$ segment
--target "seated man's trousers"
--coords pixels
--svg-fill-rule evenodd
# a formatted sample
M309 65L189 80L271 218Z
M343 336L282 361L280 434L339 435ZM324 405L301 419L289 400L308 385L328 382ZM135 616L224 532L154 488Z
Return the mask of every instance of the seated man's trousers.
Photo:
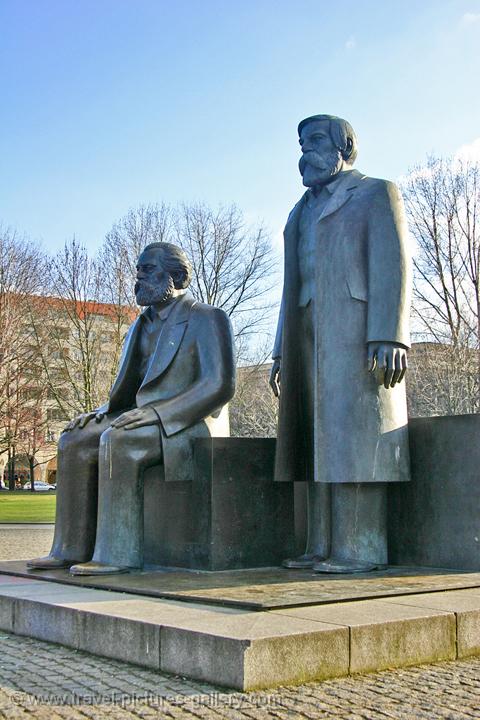
M53 556L74 562L94 561L112 565L140 568L143 564L143 472L147 467L160 464L162 459L161 431L159 425L150 425L130 430L111 428L111 422L122 413L114 413L104 417L99 423L92 419L83 429L78 428L62 434L59 440L57 466L57 511L54 540L51 552Z

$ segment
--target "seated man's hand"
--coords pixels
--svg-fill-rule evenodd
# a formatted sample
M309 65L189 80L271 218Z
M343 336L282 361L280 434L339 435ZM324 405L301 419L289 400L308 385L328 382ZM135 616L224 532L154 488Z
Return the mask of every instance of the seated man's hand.
M399 344L388 342L370 342L368 345L368 369L376 375L378 384L383 384L386 389L393 387L402 380L407 370L408 365L407 358L407 348Z
M159 423L158 417L155 412L151 407L145 407L141 408L137 408L126 412L121 415L112 422L112 428L122 428L126 430L129 430L145 426Z
M104 416L103 412L94 411L87 413L83 413L78 416L68 423L66 427L61 432L68 432L73 430L77 427L81 429L85 427L91 420L95 419L96 422L100 422Z

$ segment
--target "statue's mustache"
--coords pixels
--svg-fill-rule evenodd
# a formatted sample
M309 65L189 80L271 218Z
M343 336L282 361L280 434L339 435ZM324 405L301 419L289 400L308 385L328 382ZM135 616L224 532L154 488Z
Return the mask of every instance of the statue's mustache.
M150 290L148 291L157 290L159 287L163 287L165 283L158 284L150 283L144 280L137 280L135 283L134 290L135 294L142 290Z
M321 170L326 170L329 165L328 159L318 153L314 151L307 151L309 152L303 153L299 161L300 172L306 167L304 166L308 164Z
M339 163L341 159L341 156L338 150L333 150L330 152L322 154L315 151L308 151L302 154L299 161L299 169L303 178L307 165L314 168L322 173L331 176L336 174L340 168Z

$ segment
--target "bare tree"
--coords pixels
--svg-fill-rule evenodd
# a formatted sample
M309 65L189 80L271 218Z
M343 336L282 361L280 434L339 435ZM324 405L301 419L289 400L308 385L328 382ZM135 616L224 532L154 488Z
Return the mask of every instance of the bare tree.
M471 341L478 342L480 324L480 166L474 163L456 162L430 157L425 167L417 167L410 175L403 189L410 226L418 247L418 253L415 258L415 314L422 332L432 337L438 342L448 342L454 345Z
M29 311L32 295L41 289L41 278L42 255L38 246L11 229L0 227L0 452L7 452L7 464L9 471L9 487L14 490L14 468L16 449L18 438L18 422L21 409L19 405L23 389L29 384L26 369L31 367L35 360L31 339L31 329L28 323Z
M169 240L172 225L170 208L164 204L150 204L131 209L125 216L115 223L107 234L98 255L97 264L101 274L102 281L99 288L99 296L102 301L110 306L114 336L113 341L114 353L111 364L110 385L114 380L126 329L138 312L134 292L137 259L141 252L149 243Z
M104 297L109 302L134 307L135 264L140 252L151 242L172 242L183 248L193 265L192 293L199 301L222 308L232 320L237 343L237 357L245 363L251 351L252 341L269 329L272 307L269 294L276 281L276 262L268 235L262 225L255 228L248 227L240 210L235 205L214 210L206 205L185 203L174 209L163 204L143 206L133 210L115 224L106 237L100 255L104 276L108 278L109 295Z
M177 242L186 252L193 264L192 292L200 301L217 306L225 311L232 320L236 337L238 358L243 361L251 340L257 335L265 332L271 320L272 304L268 296L276 281L276 260L273 253L270 239L262 225L252 228L247 226L240 210L234 205L214 210L203 204L184 204L177 210L175 228Z
M407 390L409 416L454 415L480 412L477 350L464 345L456 345L426 342L413 344L409 358L409 366Z
M403 190L410 227L417 245L417 252L414 259L414 325L418 340L450 346L450 351L439 356L433 345L428 346L422 356L425 363L434 372L440 372L439 363L444 369L447 356L451 365L450 377L457 376L460 368L470 377L472 358L475 358L477 379L474 390L466 381L464 392L476 392L475 401L465 397L463 403L437 403L437 412L444 412L447 407L479 407L480 354L479 350L480 328L480 167L477 163L447 160L430 157L425 166L415 168L404 183Z
M29 387L23 392L19 408L21 409L17 423L17 443L16 450L19 455L25 457L28 463L31 484L30 488L31 492L35 492L35 469L41 465L47 463L56 456L56 446L52 441L50 429L50 421L46 407L48 403L48 388L45 382L42 388L36 378L36 387Z
M53 422L67 420L79 412L89 412L103 403L107 397L118 356L120 342L117 336L117 313L115 309L99 301L103 279L98 263L89 257L86 250L73 238L48 264L48 296L36 298L31 315L32 325L34 329L37 349L47 383L52 407L46 410Z
M239 368L237 374L237 384L236 393L230 405L230 425L231 435L235 437L275 437L277 431L278 409L278 403L271 390L268 382L271 363L260 363L252 366L244 366Z
M172 210L164 204L139 205L137 209L131 209L125 216L115 223L106 236L99 255L99 259L104 281L102 285L102 299L106 302L121 308L126 306L136 309L134 289L136 270L136 264L138 257L145 246L153 242L166 242L171 241L172 224Z

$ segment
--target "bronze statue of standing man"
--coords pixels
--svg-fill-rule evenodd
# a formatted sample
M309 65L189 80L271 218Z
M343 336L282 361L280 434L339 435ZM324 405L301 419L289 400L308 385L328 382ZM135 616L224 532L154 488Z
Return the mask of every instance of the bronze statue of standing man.
M307 190L290 214L285 229L285 267L283 295L274 350L270 384L280 400L276 466L276 480L308 480L308 535L305 555L284 561L286 567L308 567L320 572L362 572L387 564L386 503L386 482L409 480L408 428L404 377L407 367L411 281L411 260L402 198L393 183L368 177L352 168L357 155L357 139L349 122L335 116L318 115L304 119L298 127L302 155L298 164Z

